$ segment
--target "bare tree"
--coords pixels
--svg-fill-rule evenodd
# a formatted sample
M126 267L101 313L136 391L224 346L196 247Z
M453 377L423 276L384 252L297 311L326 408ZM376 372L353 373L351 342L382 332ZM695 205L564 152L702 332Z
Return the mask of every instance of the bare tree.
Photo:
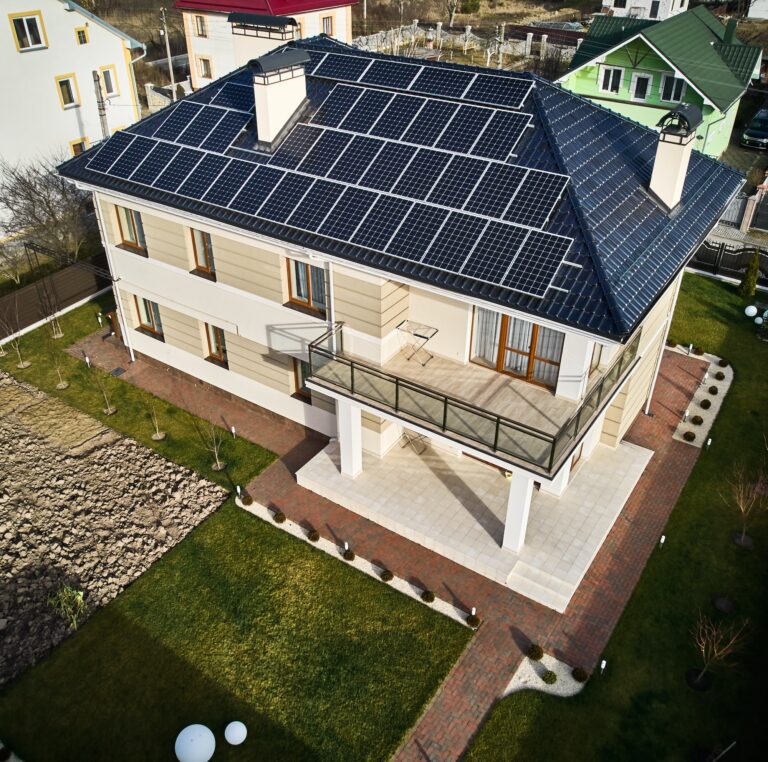
M22 276L26 270L28 265L23 246L21 242L16 240L10 240L0 241L0 275L20 285Z
M154 431L151 438L155 441L161 441L165 439L166 433L159 428L159 421L155 401L153 400L150 402L149 415L153 425Z
M763 501L759 490L760 478L752 480L743 464L737 464L734 468L732 474L727 481L728 489L727 494L721 494L722 498L727 505L737 508L741 516L742 529L740 534L734 537L734 541L742 547L749 547L751 543L746 533L750 522Z
M215 471L223 471L227 464L221 461L220 456L223 439L222 431L212 423L202 427L205 446L207 450L213 454L215 462L212 468Z
M17 369L23 369L28 368L32 363L24 358L22 351L22 338L20 325L17 295L14 295L13 303L12 307L8 307L4 314L0 315L0 334L2 343L10 345L12 349L16 352L18 358Z
M445 8L448 15L449 21L449 28L453 28L455 17L459 10L461 5L461 0L444 0L445 4Z
M68 388L69 384L64 378L63 373L63 368L62 355L58 348L54 342L54 337L48 337L46 344L46 349L51 365L56 372L58 378L58 382L56 386L57 390L64 390Z
M3 232L7 236L30 237L56 252L77 258L89 237L88 215L90 196L57 174L54 160L15 165L0 159L0 207L4 212Z
M746 632L749 622L745 619L741 624L724 622L715 622L700 611L696 625L692 631L696 647L702 662L702 668L693 682L700 683L706 673L717 665L733 664L727 660L743 646L746 639Z
M96 369L92 369L91 372L93 376L94 382L100 391L104 399L106 406L103 410L104 415L109 416L117 412L117 408L112 405L110 394L111 391L108 387L106 377L101 372Z

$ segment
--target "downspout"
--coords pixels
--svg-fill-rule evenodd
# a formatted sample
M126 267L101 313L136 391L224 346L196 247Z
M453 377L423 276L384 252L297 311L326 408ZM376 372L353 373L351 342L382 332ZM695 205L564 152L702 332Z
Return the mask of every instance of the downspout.
M327 297L329 330L331 330L331 351L335 356L337 352L337 341L336 332L333 330L335 325L334 289L333 288L333 263L329 260L327 263L327 271L328 293Z
M708 140L709 131L712 126L726 119L727 113L726 110L720 118L712 122L708 123L705 131L704 139L704 143L702 153L705 153Z

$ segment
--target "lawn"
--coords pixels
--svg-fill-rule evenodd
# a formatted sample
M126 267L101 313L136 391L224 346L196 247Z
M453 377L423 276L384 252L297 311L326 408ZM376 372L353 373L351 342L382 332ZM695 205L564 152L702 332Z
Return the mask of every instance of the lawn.
M96 316L100 309L108 309L113 304L111 294L85 305L63 316L60 322L65 337L52 341L50 327L44 326L21 338L21 348L24 359L32 362L29 368L21 370L16 367L18 359L10 345L6 345L7 356L0 358L0 368L11 373L21 381L26 381L153 449L168 459L185 466L229 489L246 484L275 458L274 454L240 437L234 440L223 430L223 460L229 464L225 472L212 471L213 456L206 449L199 432L206 427L198 419L142 390L94 368L89 369L84 362L66 354L65 348L98 329ZM97 376L104 380L117 413L107 417L102 413L105 403L95 379ZM154 403L160 426L168 434L164 441L156 442L151 439L153 428L149 410ZM60 360L63 377L70 383L69 388L63 391L57 390L58 377L53 361L54 356Z
M203 722L217 733L217 760L384 760L393 752L471 637L468 630L240 509L230 500L119 596L0 697L0 736L26 760L111 760L171 760L175 735L188 723ZM245 722L250 732L244 747L229 748L223 740L223 725L236 718Z
M725 478L736 461L756 470L767 455L763 436L768 433L768 345L756 341L754 325L742 315L745 304L733 286L686 274L670 337L683 344L693 343L732 361L736 378L713 429L711 450L702 454L666 528L667 540L663 550L654 552L605 652L609 668L604 676L594 676L577 698L562 700L526 690L499 702L467 755L467 760L696 760L695 752L738 742L724 758L727 762L764 758L764 746L763 678L768 672L765 643L768 632L768 607L764 596L768 564L768 516L763 515L750 532L755 540L755 551L741 550L730 541L730 532L738 527L737 513L724 505L720 496ZM710 597L721 592L732 596L738 605L734 620L749 619L749 641L733 667L717 670L713 689L707 694L694 693L685 685L684 672L698 663L690 632L700 610L716 618Z

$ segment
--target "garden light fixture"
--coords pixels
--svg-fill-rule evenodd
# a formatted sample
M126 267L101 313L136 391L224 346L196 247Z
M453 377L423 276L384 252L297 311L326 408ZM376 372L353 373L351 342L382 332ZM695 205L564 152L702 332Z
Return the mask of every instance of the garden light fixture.
M661 535L659 543L659 547L662 548L663 548L665 541L666 538L665 535Z
M237 721L232 721L226 727L224 733L226 741L231 745L239 745L243 743L247 736L247 729L243 722Z
M231 433L233 437L233 439L236 439L236 430L234 425L232 425L231 428Z
M216 745L214 734L208 727L200 724L193 724L183 729L177 737L174 750L179 762L208 762L214 754Z
M603 659L600 664L600 674L602 675L604 672L607 666L607 660Z

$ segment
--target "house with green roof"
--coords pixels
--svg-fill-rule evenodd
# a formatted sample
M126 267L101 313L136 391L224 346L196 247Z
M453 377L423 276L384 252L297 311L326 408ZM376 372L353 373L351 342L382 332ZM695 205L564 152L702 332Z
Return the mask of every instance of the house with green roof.
M737 37L735 19L724 25L702 5L662 21L632 18L597 17L566 74L557 81L566 89L584 96L646 126L655 127L661 117L677 104L688 103L700 107L704 119L697 131L697 149L711 156L719 156L728 145L740 100L752 79L758 77L762 51L760 47L743 44Z

